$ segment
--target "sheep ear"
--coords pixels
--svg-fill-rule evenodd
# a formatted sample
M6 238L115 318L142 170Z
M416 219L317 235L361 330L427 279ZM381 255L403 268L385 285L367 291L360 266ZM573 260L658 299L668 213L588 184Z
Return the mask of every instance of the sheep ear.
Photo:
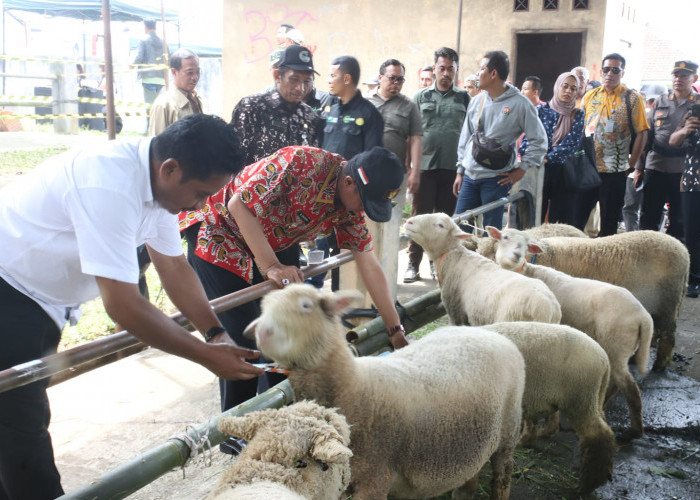
M263 425L267 420L264 416L264 412L253 412L240 417L222 417L219 421L217 426L220 431L226 435L244 439L248 441L254 437L260 425Z
M501 231L496 228L492 226L486 226L485 229L493 239L500 240L501 238Z
M251 322L244 330L243 335L247 338L255 338L256 329L259 322L259 318Z
M321 305L323 309L333 315L337 315L362 300L363 296L361 293L356 290L346 290L344 291L340 291L330 294L325 294L321 300Z
M354 455L351 450L340 442L338 438L330 436L326 433L314 435L314 444L311 451L311 455L314 459L324 463L340 464L345 462Z
M528 252L532 253L533 254L537 254L542 253L542 250L540 246L534 243L529 243L528 246Z

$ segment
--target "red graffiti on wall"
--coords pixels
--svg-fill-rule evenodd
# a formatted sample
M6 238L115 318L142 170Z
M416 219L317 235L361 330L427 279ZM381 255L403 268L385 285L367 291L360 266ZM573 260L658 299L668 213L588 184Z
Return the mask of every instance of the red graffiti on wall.
M289 24L303 31L305 27L309 27L313 23L319 22L310 12L302 10L295 10L286 4L274 4L264 10L249 10L243 13L249 40L249 45L244 50L245 59L248 64L265 59L277 48L276 32L281 24ZM316 45L303 44L313 53L316 49Z

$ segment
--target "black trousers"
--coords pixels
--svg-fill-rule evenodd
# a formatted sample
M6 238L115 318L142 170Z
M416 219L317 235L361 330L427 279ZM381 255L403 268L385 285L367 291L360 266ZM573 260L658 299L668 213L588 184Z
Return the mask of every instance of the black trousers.
M238 291L249 287L248 282L231 272L208 262L194 254L199 225L195 225L183 231L188 245L187 258L202 283L204 289L209 300ZM243 333L246 327L260 315L260 300L258 299L218 314L219 319L230 336L238 345L249 348L256 348L255 339L244 337ZM225 411L257 395L258 382L256 378L251 380L235 381L220 379L221 410ZM282 264L299 266L299 246L295 244L289 248L276 254ZM263 386L276 384L287 378L278 374L265 374L266 381L261 381ZM256 266L254 273L254 284L262 282L263 278Z
M50 419L50 410L46 390L49 379L45 379L0 394L0 500L33 500L54 499L64 493L60 483L60 475L55 465L52 443L48 430ZM61 332L56 324L37 303L0 279L0 366L0 371L18 364L56 353Z
M412 202L412 216L437 212L441 212L452 216L456 207L457 199L452 192L452 189L456 175L456 170L440 169L428 170L421 171L421 178L419 190L413 197ZM415 242L411 240L408 247L408 252L409 262L418 266L422 260L423 254L423 248Z
M682 208L684 215L684 229L685 243L690 255L690 272L689 283L694 284L700 284L700 192L682 192L680 195Z
M626 187L626 176L624 172L615 173L600 173L602 183L599 188L578 193L576 200L576 206L574 218L575 226L583 231L591 211L598 201L600 204L600 211L601 227L599 236L607 236L616 234L622 208L624 204L624 198Z
M545 169L543 187L542 223L549 207L549 214L548 219L549 223L560 223L574 225L574 200L576 192L566 189L563 183L563 166L559 164L546 164Z
M664 204L668 202L670 206L669 215L669 225L667 233L682 241L683 237L682 206L680 200L680 185L681 173L665 173L652 170L644 170L645 181L643 192L642 211L640 221L640 229L658 231L661 224Z

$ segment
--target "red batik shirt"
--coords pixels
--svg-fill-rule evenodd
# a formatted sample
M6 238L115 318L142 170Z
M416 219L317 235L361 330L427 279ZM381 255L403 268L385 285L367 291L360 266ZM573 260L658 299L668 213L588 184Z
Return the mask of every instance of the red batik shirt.
M270 245L275 252L281 251L300 241L312 240L321 235L326 235L335 230L339 248L357 251L371 251L373 246L370 234L366 226L363 212L352 212L335 205L336 186L344 161L342 157L317 148L292 146L281 149L274 154L246 167L241 174L214 195L208 198L203 209L180 213L180 230L184 229L198 222L202 223L198 233L196 255L207 261L230 271L251 283L253 279L253 254L245 242L236 222L228 211L227 205L232 196L238 196L257 218Z

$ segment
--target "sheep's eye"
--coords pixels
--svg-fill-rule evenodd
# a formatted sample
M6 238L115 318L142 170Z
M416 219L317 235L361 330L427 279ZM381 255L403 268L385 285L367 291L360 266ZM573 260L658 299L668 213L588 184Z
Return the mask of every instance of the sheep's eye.
M317 461L317 462L320 467L322 471L326 471L329 469L329 465L323 462L319 461Z
M313 308L314 305L312 300L308 298L302 298L299 303L300 307L303 312L310 312L314 309Z
M299 459L295 462L295 468L299 468L298 469L307 467L307 462L303 460Z
M445 227L444 224L440 223L438 223L438 227L442 229L446 228Z

